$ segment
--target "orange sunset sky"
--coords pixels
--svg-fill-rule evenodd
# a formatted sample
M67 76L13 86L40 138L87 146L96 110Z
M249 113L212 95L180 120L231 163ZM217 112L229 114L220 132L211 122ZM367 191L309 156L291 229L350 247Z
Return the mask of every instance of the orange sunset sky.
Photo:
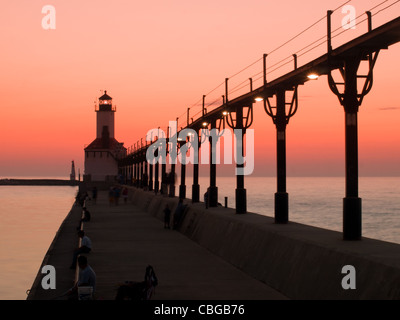
M322 20L303 34L278 50L273 50L326 15L326 10L334 10L347 1L343 0L269 1L265 0L139 1L134 0L96 1L19 0L2 2L0 25L1 35L0 71L1 115L0 138L1 151L0 164L0 177L36 176L49 177L69 177L71 159L83 173L84 147L96 137L94 102L106 89L117 107L116 120L116 138L128 147L134 144L152 128L167 127L168 122L180 117L180 121L186 121L186 111L189 106L193 115L200 110L200 98L230 77L230 89L238 86L251 76L255 79L254 87L259 87L263 53L269 53L267 62L270 66L296 52L326 34L326 19ZM287 130L287 176L344 176L344 111L337 98L328 88L327 77L323 77L299 87L299 111L290 121ZM374 83L371 93L365 97L359 113L359 154L360 176L400 176L400 107L399 88L400 66L400 43L381 51L374 72ZM275 175L275 127L263 109L262 103L256 103L253 129L255 133L255 175ZM357 17L373 7L373 28L400 16L400 4L393 0L355 0L347 3L356 9ZM364 22L333 39L333 48L365 32L368 26ZM43 30L42 23L44 5L52 5L56 10L56 30ZM326 52L326 42L320 46L299 56L299 67ZM340 28L344 14L339 8L332 16L333 29ZM293 66L291 62L266 76L271 80L290 70ZM223 84L207 96L206 103L214 101L224 94ZM245 88L232 93L232 98L246 92ZM254 62L256 63L236 76L231 77ZM390 8L380 11L391 4Z

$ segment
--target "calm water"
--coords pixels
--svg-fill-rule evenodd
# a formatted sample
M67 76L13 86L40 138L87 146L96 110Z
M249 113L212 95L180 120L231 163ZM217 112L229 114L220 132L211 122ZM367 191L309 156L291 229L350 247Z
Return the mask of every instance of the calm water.
M46 253L59 227L71 208L77 189L76 187L52 186L0 186L0 299L5 300L15 299L20 300L27 299L26 290L30 289Z
M287 191L289 195L289 220L332 230L342 231L342 201L345 191L345 179L340 177L315 177L309 178L298 177L287 179ZM360 177L359 182L359 195L362 199L363 221L363 236L393 242L400 243L400 177ZM247 205L248 211L274 217L274 194L276 190L276 178L270 177L245 177L245 186L248 198ZM217 178L219 201L224 206L224 197L228 197L228 207L235 207L235 195L236 179L225 177ZM200 177L201 189L201 198L209 183L208 178ZM187 189L187 195L191 195L191 184Z
M60 225L68 213L73 203L76 192L76 187L57 187L1 186L0 191L0 204L1 208L0 217L0 299L26 299L26 290L30 288L38 271L44 256ZM289 194L290 220L338 231L342 231L342 199L344 195L344 178L288 178L287 185ZM400 243L400 178L360 178L360 196L363 200L363 236L393 242ZM276 179L267 177L246 177L245 181L248 197L248 211L254 212L273 217L274 210L273 203L276 186ZM235 178L219 177L217 181L219 192L219 202L224 204L224 197L228 197L228 206L234 207ZM208 183L208 178L200 177L201 194L205 193ZM191 180L188 180L187 194L191 195Z

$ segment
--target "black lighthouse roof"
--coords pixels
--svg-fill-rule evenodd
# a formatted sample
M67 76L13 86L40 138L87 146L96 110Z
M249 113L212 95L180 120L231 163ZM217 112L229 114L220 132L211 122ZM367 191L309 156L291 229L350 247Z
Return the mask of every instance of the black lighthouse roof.
M105 90L103 95L98 99L101 100L112 100L112 99L108 94L107 96L107 91Z

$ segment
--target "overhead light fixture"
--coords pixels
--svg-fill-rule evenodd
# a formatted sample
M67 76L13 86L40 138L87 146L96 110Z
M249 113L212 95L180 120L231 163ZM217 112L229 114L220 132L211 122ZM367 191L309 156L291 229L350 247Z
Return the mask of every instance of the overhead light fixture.
M221 113L225 116L229 114L229 112L225 111L224 111Z
M319 78L319 75L313 72L314 73L311 73L307 75L308 79L313 80L315 80Z
M204 122L202 123L203 127L209 126L208 125L208 123L206 122Z
M263 98L261 97L256 97L254 100L258 102L261 101L263 101Z

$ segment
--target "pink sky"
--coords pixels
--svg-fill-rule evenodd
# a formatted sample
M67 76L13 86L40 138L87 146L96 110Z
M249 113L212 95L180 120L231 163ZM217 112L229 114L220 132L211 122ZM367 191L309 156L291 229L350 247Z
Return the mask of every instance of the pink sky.
M152 1L41 1L21 0L5 2L2 6L0 24L2 43L0 66L0 90L2 98L0 137L1 148L0 177L31 176L69 176L71 159L83 171L83 147L95 138L95 121L94 102L106 89L117 106L116 121L116 138L128 147L144 136L149 129L168 126L168 122L182 115L205 94L234 74L271 51L325 15L327 10L340 6L345 0L267 1L263 0L175 1L156 0ZM287 129L287 175L344 175L344 112L337 99L328 88L326 76L299 87L299 111L291 120ZM359 113L359 159L361 175L400 176L400 132L399 128L400 110L398 87L400 43L386 50L382 50L375 69L373 90L365 99ZM275 175L275 126L263 110L262 103L256 103L254 121L256 157L255 174ZM272 64L292 54L325 34L327 25L322 21L299 38L269 56L268 63ZM42 7L49 4L56 8L56 30L42 29ZM400 9L400 2L373 17L374 28L399 16ZM334 47L367 31L364 23L334 39ZM256 65L230 80L231 88L249 77L262 71L260 60ZM355 0L348 3L354 6L358 16L383 0ZM299 66L324 53L327 45L323 45L306 55L299 57ZM209 103L225 93L222 86L206 98ZM345 15L338 10L333 17L334 28L338 27ZM374 10L373 13L396 1L391 0ZM279 75L278 71L268 76L270 80ZM279 72L287 71L293 66L289 64ZM199 106L194 106L193 113L199 111Z

